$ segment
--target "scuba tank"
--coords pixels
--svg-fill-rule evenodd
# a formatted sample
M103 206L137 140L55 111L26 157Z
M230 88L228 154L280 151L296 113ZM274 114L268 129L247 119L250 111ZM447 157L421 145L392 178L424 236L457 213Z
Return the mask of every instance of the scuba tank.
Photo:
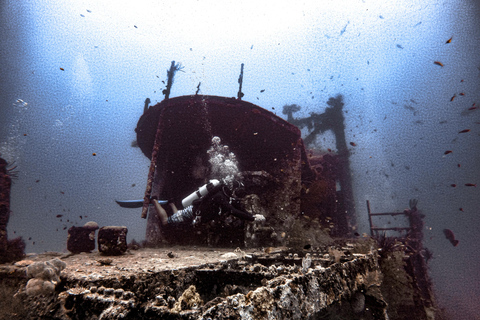
M200 199L207 194L215 187L219 185L220 185L220 181L215 179L211 179L210 182L204 185L194 192L182 200L182 206L185 208L191 205L195 200Z

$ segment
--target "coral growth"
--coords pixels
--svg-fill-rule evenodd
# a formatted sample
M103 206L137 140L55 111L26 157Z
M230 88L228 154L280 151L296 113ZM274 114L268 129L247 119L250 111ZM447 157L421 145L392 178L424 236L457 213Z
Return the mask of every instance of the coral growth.
M187 310L196 309L200 307L203 303L203 302L196 290L196 288L193 284L189 288L184 291L182 295L175 304L172 311L176 312L180 312L182 310Z
M57 258L51 260L43 262L37 262L27 267L27 277L31 278L27 283L26 287L26 291L27 295L31 296L42 295L48 295L53 293L56 285L60 280L59 276L61 271L66 268L66 263Z
M18 237L16 238L7 240L7 249L3 252L0 251L0 263L4 263L9 262L16 261L20 260L25 257L25 249L26 245L25 242L22 237Z
M15 170L16 166L12 167L4 159L0 158L0 263L10 262L21 259L24 256L25 244L21 238L17 238L12 240L8 240L7 233L7 226L10 214L10 191L12 180L12 178L16 178L18 174Z
M385 258L397 249L400 245L394 237L388 237L384 234L377 238L377 242L379 247L379 254L381 258Z

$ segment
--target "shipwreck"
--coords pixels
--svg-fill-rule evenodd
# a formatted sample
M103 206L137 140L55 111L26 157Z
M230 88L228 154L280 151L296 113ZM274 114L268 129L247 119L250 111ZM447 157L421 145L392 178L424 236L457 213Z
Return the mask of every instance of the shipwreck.
M170 98L169 93L177 65L173 62L164 101L149 107L147 102L136 128L138 146L151 162L141 214L147 220L146 245L130 244L126 253L106 256L105 251L77 254L46 253L25 257L19 254L0 265L0 311L9 319L314 319L441 319L441 314L436 305L427 270L428 257L422 245L421 220L416 201L404 213L371 213L368 205L371 236L362 237L356 232L355 213L350 177L348 145L345 139L341 96L330 98L326 112L302 119L292 117L297 107L283 108L288 121L254 104L242 100L241 83L243 71L239 80L240 88L237 98L201 95L197 94ZM211 149L224 150L230 161L238 161L238 178L246 191L239 203L247 212L264 215L265 221L253 222L222 216L208 223L163 228L151 203L152 199L166 199L180 208L183 199L215 176L211 159ZM410 219L410 227L400 228L404 235L394 238L378 233L386 230L376 227L373 218L381 215L392 216L405 213ZM336 152L306 149L300 128L310 129L307 144L316 134L331 130L336 135ZM9 198L8 172L3 165L2 170L2 204L8 208ZM7 213L3 213L2 235L6 233ZM126 228L122 227L122 245L126 245ZM98 228L89 226L88 237Z

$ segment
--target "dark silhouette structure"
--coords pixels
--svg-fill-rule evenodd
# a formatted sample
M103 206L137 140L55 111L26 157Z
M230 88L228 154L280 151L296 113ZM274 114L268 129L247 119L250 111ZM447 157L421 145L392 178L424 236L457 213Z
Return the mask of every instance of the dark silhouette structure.
M428 261L431 257L431 252L427 249L423 247L423 228L424 224L423 220L424 216L417 207L418 199L411 199L409 202L409 209L406 209L402 212L372 213L370 207L369 201L367 199L367 207L370 225L371 236L376 239L379 245L381 258L385 258L395 250L400 249L400 245L404 246L405 258L404 257L405 265L404 266L405 270L412 279L411 284L413 287L414 298L413 300L414 304L410 307L419 310L424 310L434 307L435 301L431 281L428 275ZM405 216L408 220L409 227L376 227L373 220L374 217L389 216L393 217L401 215ZM414 309L409 309L405 306L401 306L406 314L415 314ZM385 234L392 231L400 233L400 236L394 237L389 237Z
M326 102L328 106L323 113L318 113L312 112L309 117L301 118L294 118L293 113L297 112L302 108L296 104L283 106L283 114L287 114L287 121L293 124L299 128L307 128L309 133L303 140L307 147L313 143L318 135L330 130L332 131L335 137L337 153L336 160L336 178L340 187L337 191L336 197L338 201L336 212L336 225L341 226L342 230L337 230L337 234L342 235L347 235L350 231L350 227L356 224L351 175L349 160L350 153L346 142L345 129L343 110L344 105L343 96L339 94L335 97L330 97L328 101Z
M165 99L169 99L170 94L174 79L175 74L177 71L181 71L183 68L178 62L176 65L174 60L173 62L172 60L170 69L167 72L167 84L166 89L165 89L161 92L165 95Z
M2 158L0 158L0 263L4 263L22 259L24 255L25 243L21 237L10 240L8 240L7 227L10 215L10 190L12 182L12 177L15 178L17 174L14 167L9 166L8 162Z

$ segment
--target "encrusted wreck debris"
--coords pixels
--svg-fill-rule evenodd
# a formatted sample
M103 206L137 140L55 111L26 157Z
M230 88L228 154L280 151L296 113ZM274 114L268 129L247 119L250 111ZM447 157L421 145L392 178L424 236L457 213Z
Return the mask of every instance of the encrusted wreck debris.
M268 254L262 251L237 249L233 251L222 249L215 250L206 248L188 249L175 248L177 255L171 259L164 250L152 249L142 249L123 256L112 257L106 266L98 253L68 256L52 259L48 254L40 255L13 265L0 267L1 286L15 292L0 303L5 315L12 317L58 319L159 319L308 319L327 314L336 308L336 303L344 303L342 314L347 317L363 315L367 319L387 319L387 305L380 290L382 278L373 241L366 240L360 243L345 244L330 252L325 248L313 248L307 252L298 253L284 248L270 248ZM57 283L54 291L28 291L29 285L36 276L26 271L39 266L57 266L52 279L42 280ZM8 279L17 281L14 287ZM56 274L57 270L60 274L59 283ZM22 308L17 304L23 300ZM308 256L310 263L304 263Z
M67 250L73 253L90 252L95 249L95 231L100 228L97 223L92 221L88 221L84 226L79 227L73 226L68 229L67 246Z
M106 226L99 229L98 240L98 249L102 254L107 255L120 255L126 252L127 248L127 235L128 229L124 226Z

